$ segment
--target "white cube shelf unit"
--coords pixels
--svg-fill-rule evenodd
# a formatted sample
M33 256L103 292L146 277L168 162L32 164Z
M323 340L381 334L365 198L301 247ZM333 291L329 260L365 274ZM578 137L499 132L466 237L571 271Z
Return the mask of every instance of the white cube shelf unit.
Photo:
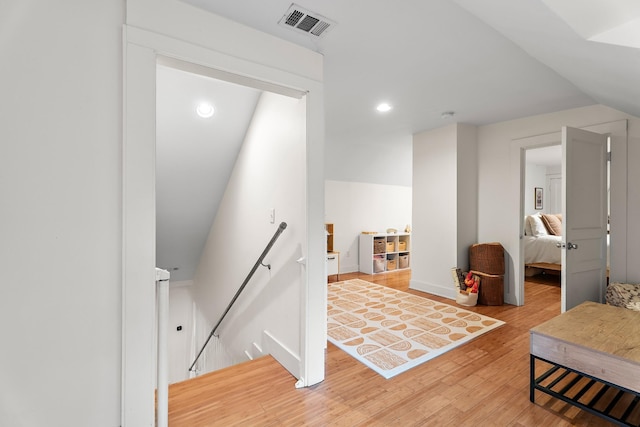
M361 234L359 242L359 271L368 274L375 274L400 270L410 269L410 234L406 233L396 233L392 234Z

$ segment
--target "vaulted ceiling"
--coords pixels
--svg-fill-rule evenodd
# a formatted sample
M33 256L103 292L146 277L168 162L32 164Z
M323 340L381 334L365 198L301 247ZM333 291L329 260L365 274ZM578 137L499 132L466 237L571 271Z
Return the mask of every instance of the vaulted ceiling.
M324 78L327 152L338 145L359 144L392 145L401 140L408 141L412 134L457 122L481 125L599 103L640 117L640 31L636 48L592 41L622 39L632 45L634 24L640 23L640 3L636 0L441 0L297 0L300 7L333 22L320 38L278 24L291 5L291 0L183 0L192 5L321 53L324 57ZM179 267L171 279L184 280L192 278L212 220L260 92L192 74L160 67L158 73L158 236L158 265L166 268ZM213 99L219 114L209 121L194 117L193 99ZM383 115L374 109L379 102L388 102L393 108ZM453 116L442 117L444 112L454 112Z
M640 54L639 49L589 41L572 28L587 29L599 22L594 31L603 31L624 21L640 18L640 11L635 0L431 0L405 0L398 2L383 0L298 0L301 7L335 22L320 38L277 25L291 4L291 0L184 0L196 6L278 37L307 47L324 54L327 144L393 141L395 136L411 134L457 121L479 125L599 103L640 117ZM394 108L382 117L374 108L382 101L390 103ZM456 112L452 118L441 118L444 111ZM580 8L570 6L580 2Z

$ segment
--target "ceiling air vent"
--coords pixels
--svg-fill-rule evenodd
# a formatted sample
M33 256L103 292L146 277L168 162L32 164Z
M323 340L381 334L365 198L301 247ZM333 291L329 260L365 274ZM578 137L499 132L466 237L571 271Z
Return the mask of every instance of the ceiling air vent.
M279 25L319 37L325 34L331 28L336 25L335 23L316 13L307 10L295 4L291 4L289 9L278 23Z

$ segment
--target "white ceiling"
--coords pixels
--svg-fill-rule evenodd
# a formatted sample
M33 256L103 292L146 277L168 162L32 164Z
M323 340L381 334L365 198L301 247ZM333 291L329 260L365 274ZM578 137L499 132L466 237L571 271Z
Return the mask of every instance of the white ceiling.
M392 144L413 134L457 122L480 125L599 103L640 117L640 50L587 40L590 32L596 38L619 28L638 17L637 0L405 0L398 2L383 0L300 0L296 3L337 23L320 39L277 25L292 0L183 0L195 6L321 53L324 57L324 77L327 150L338 144ZM191 279L231 167L260 92L186 73L161 67L158 80L158 265L168 268L178 266L180 270L172 274L173 280ZM193 99L208 93L220 113L208 122L193 117ZM384 116L376 111L375 106L384 100L394 107ZM453 118L442 118L444 111L455 111ZM227 115L225 105L233 106L233 114Z
M156 266L171 270L171 281L192 280L216 212L261 92L257 90L162 66L157 66L156 183ZM200 101L209 101L214 105L215 113L213 117L204 119L196 115L196 107Z
M440 117L443 111L455 111L454 121L480 125L570 108L601 103L640 117L640 56L637 49L586 41L540 0L404 0L400 2L383 1L301 0L297 4L338 23L321 39L278 26L278 22L291 4L291 0L184 0L194 5L273 35L313 49L324 55L326 130L328 144L394 140L393 136L410 134L448 124ZM373 109L380 100L390 102L395 108L383 117Z

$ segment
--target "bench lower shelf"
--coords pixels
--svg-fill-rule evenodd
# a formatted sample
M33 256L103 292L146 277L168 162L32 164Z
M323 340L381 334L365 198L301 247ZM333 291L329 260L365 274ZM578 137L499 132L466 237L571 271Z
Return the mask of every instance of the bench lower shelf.
M640 426L640 395L632 391L546 360L530 355L530 402L535 402L535 389L540 391L614 423L618 425L629 426ZM535 373L535 363L537 359L553 366L536 378Z

